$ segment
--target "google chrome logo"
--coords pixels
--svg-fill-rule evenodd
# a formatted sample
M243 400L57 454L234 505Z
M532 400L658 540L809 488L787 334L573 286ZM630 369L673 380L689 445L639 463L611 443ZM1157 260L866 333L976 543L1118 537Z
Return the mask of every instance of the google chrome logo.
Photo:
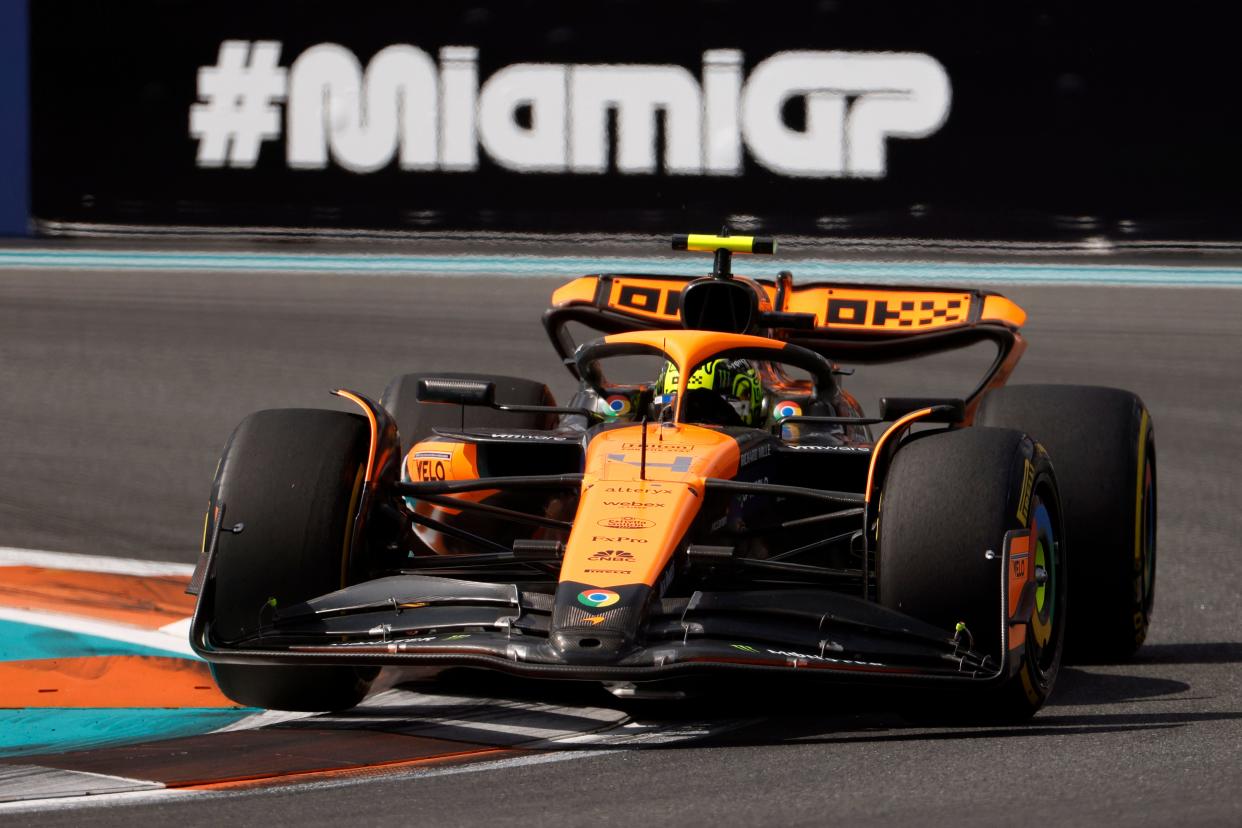
M798 416L802 414L802 410L800 405L793 401L781 401L772 409L777 420L792 416Z
M633 407L629 397L624 395L611 395L605 400L608 411L611 416L621 416L630 413Z
M595 588L583 591L578 596L578 601L584 605L593 608L607 607L619 602L620 598L619 594L611 590Z

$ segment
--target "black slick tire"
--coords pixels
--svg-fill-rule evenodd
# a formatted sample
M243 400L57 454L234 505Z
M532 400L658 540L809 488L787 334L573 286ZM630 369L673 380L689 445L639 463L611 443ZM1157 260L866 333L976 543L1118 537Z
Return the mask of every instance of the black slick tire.
M1064 538L1060 531L1056 481L1046 453L1023 433L1009 429L971 428L919 436L898 449L883 484L879 515L878 602L945 630L946 637L952 637L959 623L964 624L975 651L990 656L993 671L1003 663L1008 676L1002 684L983 688L955 688L923 694L902 712L921 720L941 718L985 722L1022 722L1035 713L1051 693L1060 665L1065 629L1066 571ZM1050 529L1045 565L1051 579L1040 599L1047 605L1042 642L1028 641L1019 651L1001 652L1002 604L1002 555L1007 532L1028 527L1037 508Z
M558 415L533 412L506 412L483 407L466 407L444 404L421 404L417 398L418 381L425 378L451 378L489 381L495 385L495 400L500 404L554 406L555 401L546 385L527 379L507 376L455 372L451 373L415 373L400 375L389 383L380 401L398 425L403 462L414 445L433 436L433 429L488 428L508 430L543 430L555 427ZM519 528L510 522L472 514L461 527L504 544L511 543ZM526 511L530 509L529 494L501 493L487 499L488 504ZM417 534L410 534L405 545L422 554L436 553ZM457 541L441 538L442 552L456 548ZM455 523L462 518L445 516L446 522Z
M1020 385L994 390L983 399L975 421L980 425L1022 429L1046 447L1055 467L1066 518L1066 530L1074 545L1074 574L1070 586L1075 615L1068 633L1067 659L1080 662L1124 660L1132 656L1148 635L1154 598L1156 567L1156 454L1151 418L1140 398L1129 392L1113 388L1061 385Z
M247 417L236 429L222 455L212 500L223 505L228 526L242 525L240 533L221 532L213 569L212 638L225 644L255 635L270 612L345 586L350 535L361 489L370 436L366 420L354 414L306 409L263 410ZM296 711L333 711L353 707L364 697L377 671L346 666L294 665L273 666L215 663L210 666L218 686L230 699L247 706Z

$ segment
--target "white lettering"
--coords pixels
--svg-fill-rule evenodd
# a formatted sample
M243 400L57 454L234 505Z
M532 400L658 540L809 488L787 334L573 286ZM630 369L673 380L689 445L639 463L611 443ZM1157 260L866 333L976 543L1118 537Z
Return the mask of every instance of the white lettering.
M708 50L703 56L704 131L703 138L705 170L711 175L739 175L743 172L742 161L742 148L739 113L742 85L743 53L737 50Z
M287 159L292 168L326 168L330 149L333 160L346 169L363 174L386 167L400 147L400 167L406 170L432 170L438 166L437 71L433 61L424 51L408 45L388 46L374 57L364 72L351 51L335 44L319 44L302 53L290 68Z
M480 93L478 118L480 139L489 156L503 167L521 172L564 172L568 165L568 148L566 132L567 110L568 67L556 65L517 64L503 68L489 78ZM518 123L517 112L528 107L530 126L525 128Z
M688 71L679 66L579 65L573 67L571 76L570 167L573 172L595 174L606 172L608 155L607 113L616 110L617 130L616 168L620 173L653 173L657 171L656 140L656 116L662 112L665 120L664 166L671 175L701 173L701 96L698 83Z
M280 139L279 106L285 103L286 159L292 169L323 169L333 164L362 175L390 166L395 157L401 170L466 172L479 169L479 146L497 165L516 172L600 175L612 166L622 175L741 175L748 160L781 176L879 178L887 173L887 145L891 139L918 139L934 133L948 118L952 91L941 63L926 54L788 50L766 58L745 78L743 53L733 48L704 51L700 78L678 65L520 63L501 68L480 85L476 47L448 45L439 51L439 65L423 50L404 43L383 48L364 69L350 49L327 42L303 51L287 71L276 64L282 44L272 41L225 41L214 66L199 69L199 99L191 108L190 133L198 142L199 166L254 166L261 141ZM805 117L801 129L790 126L785 116L790 106L801 104Z
M440 50L441 68L441 99L443 128L440 137L440 168L447 171L470 171L477 168L478 162L475 113L477 108L478 81L477 72L477 50L473 47L446 47Z
M748 79L742 98L742 128L746 143L759 162L774 171L791 176L816 177L882 177L885 172L885 142L888 137L923 137L937 130L947 117L950 100L948 77L939 63L925 54L861 54L841 52L788 52L778 53L759 64ZM784 124L781 111L793 96L805 99L806 121L804 131L794 131ZM847 97L856 99L847 112Z

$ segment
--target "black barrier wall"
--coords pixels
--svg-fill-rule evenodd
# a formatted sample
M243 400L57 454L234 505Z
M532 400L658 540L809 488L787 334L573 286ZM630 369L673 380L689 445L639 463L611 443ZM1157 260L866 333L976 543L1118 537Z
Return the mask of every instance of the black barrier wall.
M1061 4L834 2L508 2L495 4L140 0L108 5L85 0L39 0L32 10L33 213L46 230L84 224L601 231L712 228L725 216L788 232L1001 238L1084 236L1237 238L1242 224L1242 169L1237 142L1242 119L1232 25L1179 8Z
M29 196L28 187L30 167L28 153L29 132L28 127L28 12L26 0L9 0L0 4L0 114L0 181L0 236L26 235L29 231Z

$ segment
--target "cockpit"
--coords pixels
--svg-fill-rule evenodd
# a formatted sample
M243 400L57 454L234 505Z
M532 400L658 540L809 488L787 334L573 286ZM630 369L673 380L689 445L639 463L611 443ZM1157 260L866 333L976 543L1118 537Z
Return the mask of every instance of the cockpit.
M840 440L846 431L841 424L811 423L799 418L860 417L859 405L836 384L833 363L821 355L795 345L761 337L715 332L685 330L681 331L643 331L613 335L578 347L573 359L583 386L570 406L587 409L606 422L672 422L711 426L770 430L785 439L799 441L809 438ZM651 357L646 364L659 366L647 381L633 381L633 377L614 379L609 369L612 362L641 355Z

